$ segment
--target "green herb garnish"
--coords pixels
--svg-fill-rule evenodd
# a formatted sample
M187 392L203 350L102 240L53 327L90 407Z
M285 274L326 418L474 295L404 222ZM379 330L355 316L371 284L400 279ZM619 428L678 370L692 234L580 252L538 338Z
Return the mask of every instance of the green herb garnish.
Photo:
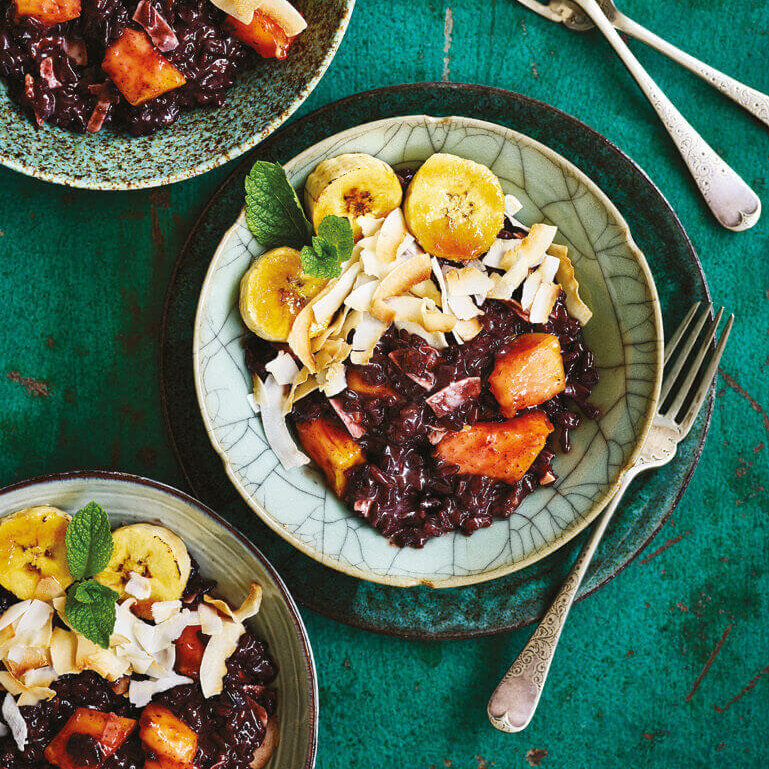
M96 502L91 502L75 514L67 528L65 538L69 571L74 581L67 591L65 615L74 630L103 648L109 648L109 639L115 625L116 613L115 605L120 595L92 578L108 565L114 547L107 514Z
M354 243L352 229L347 218L328 215L319 224L317 236L313 236L312 226L304 214L298 196L288 180L285 172L281 165L258 160L245 180L246 198L246 220L249 228L258 242L266 249L288 246L300 250L303 271L314 277L328 279L337 277L341 271L341 263L350 258Z

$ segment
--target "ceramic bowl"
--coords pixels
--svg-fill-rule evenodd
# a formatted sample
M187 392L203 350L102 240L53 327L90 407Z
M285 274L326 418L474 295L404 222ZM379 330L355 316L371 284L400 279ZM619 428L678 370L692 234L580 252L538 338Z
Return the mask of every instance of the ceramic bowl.
M356 577L397 586L455 587L492 579L527 566L570 540L600 512L618 485L623 470L634 461L652 420L661 378L662 326L658 297L649 268L616 207L587 176L560 155L528 137L501 126L464 117L394 117L354 128L323 140L284 165L292 184L299 190L312 169L325 158L352 151L372 153L395 166L417 164L436 152L449 152L483 163L497 174L505 191L516 195L524 205L518 216L526 224L544 220L559 227L557 241L568 244L583 295L595 314L585 330L586 340L595 353L601 378L591 400L603 410L599 421L585 421L575 434L571 453L557 455L554 466L559 481L528 496L513 516L467 536L455 532L429 541L423 549L398 549L341 503L326 487L313 465L286 472L266 445L259 419L248 403L250 381L240 343L242 331L237 305L238 283L251 262L261 251L241 216L223 238L211 262L201 292L194 329L193 362L197 397L207 432L238 492L266 524L302 551L329 566Z
M184 493L163 484L140 477L110 472L84 472L44 476L15 484L0 490L0 517L34 505L50 504L72 513L94 499L107 511L113 526L142 521L161 523L180 534L204 575L217 581L217 592L237 606L245 595L251 582L258 582L264 591L261 609L257 616L247 622L256 635L266 640L279 666L279 674L275 683L278 690L278 715L282 737L269 766L284 769L312 769L315 761L318 715L318 694L314 660L304 625L294 602L280 578L258 549L212 511Z
M159 186L196 176L225 163L253 147L275 130L304 102L329 66L344 35L355 0L297 0L296 4L307 20L308 27L292 47L287 60L259 60L239 73L223 105L216 109L199 108L185 113L173 124L149 136L139 138L116 132L108 126L96 134L78 134L52 126L36 127L8 97L5 84L0 79L0 163L34 177L69 186L108 190L134 189Z

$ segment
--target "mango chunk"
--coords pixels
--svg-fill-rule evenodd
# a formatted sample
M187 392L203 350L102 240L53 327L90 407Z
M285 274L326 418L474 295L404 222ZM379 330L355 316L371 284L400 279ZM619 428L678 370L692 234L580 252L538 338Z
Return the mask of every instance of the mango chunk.
M16 18L31 17L46 25L52 25L62 23L79 17L81 12L81 0L14 0Z
M359 445L354 441L345 428L328 419L319 418L297 424L297 429L302 445L310 457L320 466L334 492L339 496L343 495L347 482L347 471L353 467L364 462L364 455Z
M534 411L503 422L480 422L446 434L433 451L435 457L458 467L461 474L482 475L513 484L523 477L545 445L548 436L554 428L544 413Z
M198 735L168 708L161 705L150 703L143 711L140 720L140 737L146 750L156 756L161 766L179 764L184 765L193 763L198 744Z
M247 25L228 15L225 20L225 26L242 42L256 50L263 58L270 58L285 59L294 37L288 37L277 22L264 13L258 10L254 12L251 23Z
M497 356L494 368L489 378L489 385L492 393L500 404L502 413L507 417L513 417L518 410L539 405L563 391L566 383L560 344L557 336L543 333L527 333L517 337L507 351Z
M142 31L126 27L120 37L106 50L102 68L129 102L135 106L185 84L186 79L155 47L147 35Z
M95 766L101 766L125 741L137 725L135 720L122 717L110 712L104 712L88 708L78 708L45 750L44 756L48 762L62 769L93 769L93 764L89 763L83 764L77 756L88 758L88 750L100 757L100 762Z

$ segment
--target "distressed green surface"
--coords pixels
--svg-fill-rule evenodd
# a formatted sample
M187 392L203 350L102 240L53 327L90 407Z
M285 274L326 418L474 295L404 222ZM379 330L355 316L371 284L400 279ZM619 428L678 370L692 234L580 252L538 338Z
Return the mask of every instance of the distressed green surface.
M517 737L493 732L484 715L486 697L530 632L472 641L416 643L375 636L305 613L318 664L322 697L319 767L526 768L529 749L546 749L543 767L764 767L769 759L765 722L769 696L769 678L767 473L769 436L769 267L769 214L749 233L735 235L719 229L701 203L665 133L619 63L594 33L579 36L540 19L510 0L462 0L448 7L420 0L360 1L338 57L302 112L344 95L387 83L448 78L513 88L571 112L616 142L652 176L677 209L703 262L715 300L738 313L733 339L726 352L710 436L700 466L681 505L646 553L609 585L576 608L565 633L542 706L531 728ZM0 345L1 430L0 481L9 482L47 471L114 467L181 484L161 420L157 384L156 345L163 294L177 251L203 204L230 168L159 191L111 194L69 191L0 170L0 280L5 293ZM769 91L769 7L758 0L632 0L622 6L650 27L764 91ZM634 44L644 62L696 126L768 202L769 136L764 127L681 69Z

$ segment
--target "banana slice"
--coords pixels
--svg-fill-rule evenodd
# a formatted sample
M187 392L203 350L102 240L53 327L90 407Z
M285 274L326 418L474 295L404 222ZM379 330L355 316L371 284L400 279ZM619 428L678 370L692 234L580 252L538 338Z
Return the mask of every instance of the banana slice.
M66 559L65 533L71 518L61 510L50 506L35 506L5 517L0 522L0 585L21 599L44 598L43 591L49 589L53 579L64 589L72 583Z
M402 188L394 171L387 163L370 155L359 153L351 153L328 159L320 163L306 180L304 191L305 203L316 232L321 221L329 214L349 218L356 242L362 235L361 227L357 224L357 217L365 215L383 217L400 206L402 199Z
M269 341L285 342L295 318L301 310L326 284L325 280L309 276L303 272L299 252L292 248L282 247L267 252L256 260L242 278L240 286L240 312L245 325L258 336Z
M95 578L101 583L119 593L122 598L126 596L125 587L134 572L148 580L150 584L150 596L137 603L138 613L144 617L151 616L150 609L152 602L178 600L182 595L190 574L191 562L186 546L179 536L165 527L144 523L122 526L113 532L113 554L107 567Z
M409 229L423 248L432 255L457 261L467 261L486 252L504 225L504 196L499 180L490 169L476 162L445 153L433 154L418 170L407 189L404 205L405 218Z

